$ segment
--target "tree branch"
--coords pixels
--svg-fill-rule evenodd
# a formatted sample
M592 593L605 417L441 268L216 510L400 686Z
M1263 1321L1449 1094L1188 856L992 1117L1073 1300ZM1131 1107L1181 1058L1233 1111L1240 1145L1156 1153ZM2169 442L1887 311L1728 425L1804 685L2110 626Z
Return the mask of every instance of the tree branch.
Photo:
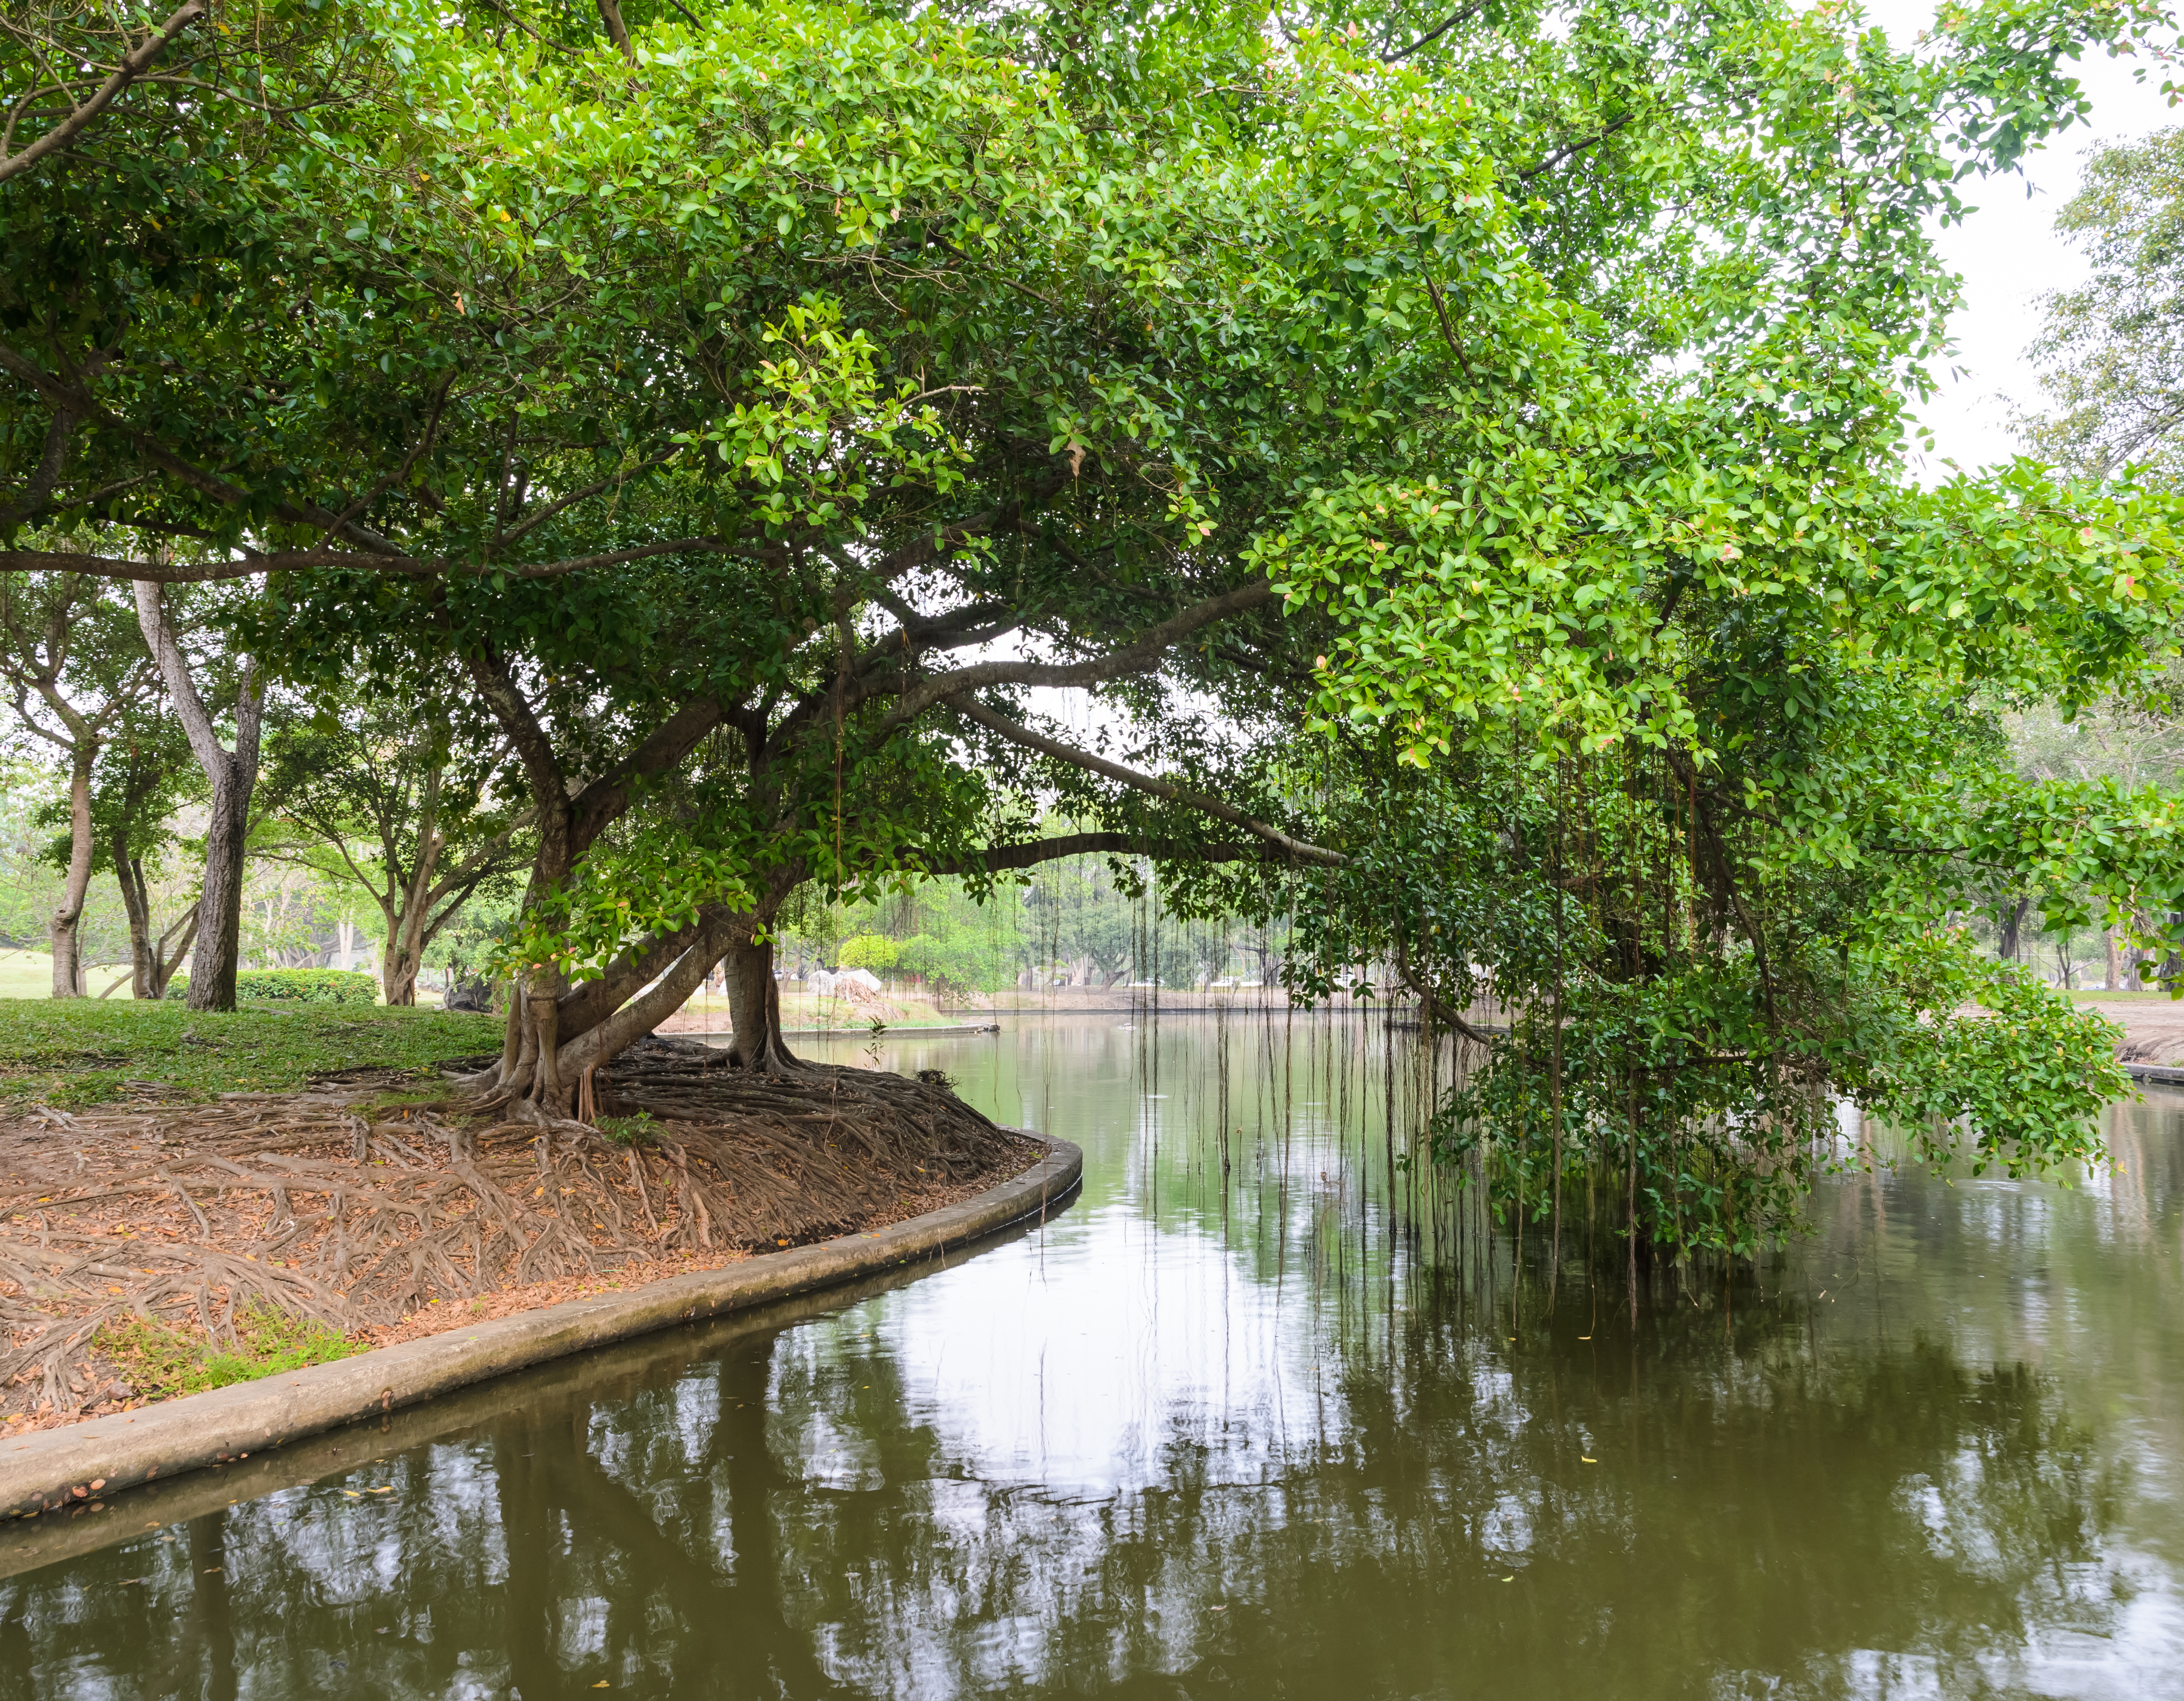
M925 873L933 876L957 876L978 872L998 873L1028 868L1078 854L1120 854L1160 859L1173 853L1173 847L1147 835L1109 831L1088 831L996 847L962 858L934 860L923 864ZM1268 853L1256 848L1228 843L1218 843L1190 850L1191 860L1212 863L1235 862Z
M1383 62L1390 64L1398 64L1418 52L1475 14L1479 8L1474 3L1461 8L1440 24L1399 52L1385 56Z
M989 728L1010 742L1167 800L1180 803L1241 828L1275 847L1294 859L1328 867L1345 867L1348 859L1340 853L1295 838L1218 799L1201 794L1056 741L972 703L956 701L950 705L963 716Z
M993 662L975 664L909 684L901 675L878 676L861 696L879 696L896 690L901 698L888 716L889 730L910 720L936 704L976 689L1009 685L1062 687L1097 683L1154 667L1169 648L1208 625L1276 601L1279 593L1262 581L1203 602L1152 627L1131 643L1106 655L1077 663Z
M455 573L499 574L512 579L543 579L681 553L732 555L741 552L729 541L716 536L677 539L562 560L523 565L473 563L449 558L426 558L320 548L250 554L242 561L196 564L124 559L63 552L0 550L0 572L61 571L110 579L159 583L190 583L246 578L278 571L338 568L417 577L435 577Z
M13 155L0 159L0 183L29 170L47 155L63 150L130 86L148 69L170 42L187 27L206 14L206 0L186 0L186 3L170 17L161 27L122 60L121 64L93 93L65 120Z
M1429 985L1411 968L1405 947L1398 941L1395 963L1401 980L1419 999L1429 1018L1468 1039L1480 1044L1490 1043L1492 1035L1471 1025L1459 1014L1436 996Z

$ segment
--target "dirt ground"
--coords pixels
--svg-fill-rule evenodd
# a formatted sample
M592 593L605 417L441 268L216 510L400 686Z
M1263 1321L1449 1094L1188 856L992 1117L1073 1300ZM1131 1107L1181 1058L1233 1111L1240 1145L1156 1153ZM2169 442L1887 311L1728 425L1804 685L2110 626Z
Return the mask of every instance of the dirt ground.
M2173 1002L2163 995L2121 997L2084 1001L2126 1028L2126 1039L2118 1051L2124 1062L2162 1065L2184 1065L2184 1001Z
M460 1102L393 1103L391 1089L419 1087L408 1077L329 1081L304 1093L228 1095L210 1104L117 1104L71 1115L47 1108L0 1124L0 1424L15 1434L144 1403L98 1349L98 1331L134 1315L229 1345L237 1317L265 1305L318 1321L361 1344L386 1345L461 1324L737 1260L912 1216L975 1194L1035 1161L1041 1148L979 1118L940 1087L850 1070L799 1078L749 1077L664 1045L601 1079L599 1120L631 1142L573 1121L551 1127L465 1115Z

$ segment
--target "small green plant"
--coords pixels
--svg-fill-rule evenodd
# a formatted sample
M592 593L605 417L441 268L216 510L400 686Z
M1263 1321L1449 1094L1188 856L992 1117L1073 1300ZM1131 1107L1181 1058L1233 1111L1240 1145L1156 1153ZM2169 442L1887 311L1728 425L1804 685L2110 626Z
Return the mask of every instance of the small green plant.
M98 1350L120 1370L140 1393L163 1398L229 1386L350 1356L365 1349L324 1325L262 1305L246 1309L235 1320L236 1346L226 1348L145 1318L132 1318L105 1326L97 1337Z
M613 1144L623 1147L632 1146L653 1137L660 1126L660 1122L648 1112L640 1111L629 1116L602 1116L596 1119L593 1125L604 1139Z

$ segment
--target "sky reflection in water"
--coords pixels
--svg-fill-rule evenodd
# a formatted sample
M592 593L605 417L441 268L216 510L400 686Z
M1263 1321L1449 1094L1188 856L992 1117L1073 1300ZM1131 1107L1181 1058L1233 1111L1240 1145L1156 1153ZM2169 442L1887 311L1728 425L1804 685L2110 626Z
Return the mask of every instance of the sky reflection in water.
M330 1444L349 1468L308 1484L301 1451L261 1478L120 1498L86 1526L20 1541L0 1595L0 1697L575 1696L609 1688L662 1696L1062 1695L2184 1696L2184 1101L2120 1109L2111 1137L2124 1172L2075 1187L1886 1175L1831 1181L1818 1203L1816 1238L1732 1290L1659 1297L1631 1328L1624 1292L1568 1260L1552 1305L1540 1280L1512 1286L1506 1244L1429 1245L1390 1230L1384 1092L1416 1098L1410 1038L1356 1021L1217 1024L1195 1015L1126 1028L1112 1018L1024 1021L1000 1037L895 1043L890 1065L948 1067L986 1109L1087 1147L1084 1197L1041 1230L905 1285L809 1306L800 1321L663 1337L523 1377Z

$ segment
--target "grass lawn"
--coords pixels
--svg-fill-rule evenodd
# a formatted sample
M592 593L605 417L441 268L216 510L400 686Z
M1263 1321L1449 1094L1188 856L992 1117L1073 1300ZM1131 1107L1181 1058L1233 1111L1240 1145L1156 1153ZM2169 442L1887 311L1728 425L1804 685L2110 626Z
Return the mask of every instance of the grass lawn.
M70 1109L143 1092L127 1083L157 1083L156 1098L200 1099L224 1092L293 1090L318 1075L363 1067L420 1068L445 1059L499 1050L504 1027L501 1018L423 1009L301 1004L249 1006L231 1014L192 1013L178 1002L113 1001L0 998L0 1111L16 1109L34 1100Z

